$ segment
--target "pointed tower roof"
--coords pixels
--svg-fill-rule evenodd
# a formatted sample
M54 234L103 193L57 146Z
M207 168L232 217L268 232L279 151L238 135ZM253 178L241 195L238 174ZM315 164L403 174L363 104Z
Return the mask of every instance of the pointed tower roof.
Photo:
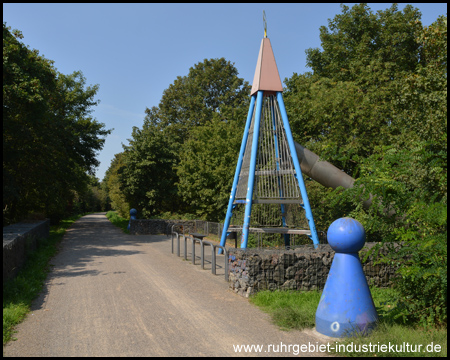
M282 85L269 38L265 37L262 40L258 57L254 78L251 91L251 95L255 94L258 90L269 91L275 91L273 92L283 91Z

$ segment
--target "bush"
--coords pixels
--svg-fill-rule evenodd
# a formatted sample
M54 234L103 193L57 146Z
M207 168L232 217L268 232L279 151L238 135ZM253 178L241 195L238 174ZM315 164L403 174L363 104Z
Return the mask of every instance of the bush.
M396 232L403 245L397 252L392 252L383 260L394 262L400 265L398 272L400 276L396 284L396 288L401 294L396 311L396 317L401 318L405 322L417 322L423 325L447 325L447 230L438 233L437 229L446 225L447 219L447 206L439 203L428 205L422 203L417 205L413 212L408 215L417 223L407 228L399 228Z
M446 325L447 321L447 214L446 173L442 173L441 168L445 169L446 155L439 151L431 156L429 144L424 143L413 146L411 150L392 147L387 147L363 161L360 178L356 180L354 188L343 191L343 202L353 198L356 208L350 215L362 223L369 238L377 237L383 242L367 254L376 253L383 244L392 250L384 256L378 261L398 266L398 279L394 285L400 294L396 316L406 323L418 323L425 326L434 325ZM368 212L364 210L358 200L362 197L367 197L369 193L373 195L373 202ZM401 243L401 248L394 250L393 242Z
M125 233L129 234L128 226L129 222L129 219L125 219L121 217L114 211L110 211L106 213L106 216L112 224L122 229Z

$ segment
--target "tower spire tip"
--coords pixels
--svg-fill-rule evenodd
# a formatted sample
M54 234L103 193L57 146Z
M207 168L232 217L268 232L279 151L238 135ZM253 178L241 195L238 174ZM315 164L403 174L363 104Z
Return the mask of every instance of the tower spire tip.
M263 9L263 17L264 33L264 38L267 38L267 25L265 12Z

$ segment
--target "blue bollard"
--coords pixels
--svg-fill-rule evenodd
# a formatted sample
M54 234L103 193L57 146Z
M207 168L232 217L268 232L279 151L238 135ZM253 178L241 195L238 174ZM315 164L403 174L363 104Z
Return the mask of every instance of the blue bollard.
M136 220L137 210L133 208L133 209L130 210L130 219L129 223L127 227L127 230L130 230L131 222L131 220Z
M378 318L374 303L366 280L358 254L365 244L365 230L359 222L351 218L345 217L335 221L330 225L327 235L329 244L336 253L333 260L328 276L316 313L316 332L332 337L341 337L350 336L356 332L365 335L373 329Z

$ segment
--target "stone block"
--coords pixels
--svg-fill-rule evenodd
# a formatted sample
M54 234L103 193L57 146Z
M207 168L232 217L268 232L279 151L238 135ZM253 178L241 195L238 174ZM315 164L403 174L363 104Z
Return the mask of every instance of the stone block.
M38 247L40 239L49 237L50 220L47 220L29 223L28 221L7 226L3 228L3 282L4 282L16 276L21 267L24 265L28 253L34 250Z
M279 284L284 283L285 281L285 275L284 264L278 264L275 268L273 274L273 280Z
M334 257L334 253L329 245L319 245L318 250L311 246L307 245L293 250L282 251L278 250L246 249L230 249L230 270L239 276L235 279L230 279L230 282L239 281L240 277L244 276L249 279L240 280L239 289L246 289L242 292L245 297L249 290L254 293L262 290L287 289L293 288L304 291L315 289L323 289L326 282L331 264ZM395 273L395 268L382 264L373 266L373 260L369 257L368 262L364 263L367 278L372 282L377 281L377 286L388 286Z

